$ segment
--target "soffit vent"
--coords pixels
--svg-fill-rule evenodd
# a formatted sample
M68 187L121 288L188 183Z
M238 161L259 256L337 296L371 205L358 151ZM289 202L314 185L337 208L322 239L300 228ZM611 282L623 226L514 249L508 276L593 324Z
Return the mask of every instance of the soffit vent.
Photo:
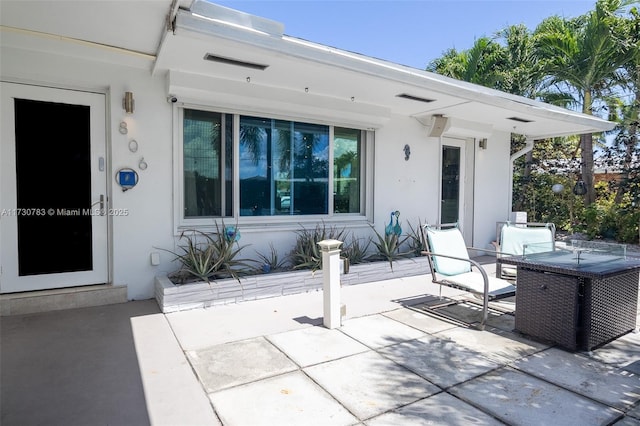
M424 98L404 93L402 93L395 96L397 97L426 103L430 103L436 101L433 99Z
M261 70L265 70L269 65L262 64L244 61L239 60L226 57L219 56L208 53L204 57L204 59L210 61L220 63L248 68Z
M513 116L515 117L508 117L509 120L511 120L523 123L529 123L534 121L532 120L525 119L523 118L517 117Z

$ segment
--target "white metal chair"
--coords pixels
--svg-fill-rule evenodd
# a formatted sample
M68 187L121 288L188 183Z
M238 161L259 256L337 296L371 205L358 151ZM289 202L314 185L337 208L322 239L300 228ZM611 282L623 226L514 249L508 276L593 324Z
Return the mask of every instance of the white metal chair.
M552 223L536 223L512 224L506 221L500 229L499 242L496 253L497 257L514 255L521 256L527 253L535 253L555 250L555 225ZM516 279L516 268L514 268L497 263L496 268L496 276L501 278L513 280Z
M429 249L421 253L427 255L432 275L432 282L442 285L462 290L482 297L482 318L479 325L479 329L484 329L488 314L488 301L514 296L516 288L513 284L500 278L490 277L481 265L470 258L461 232L457 227L449 229L436 229L426 224L422 229L423 246Z

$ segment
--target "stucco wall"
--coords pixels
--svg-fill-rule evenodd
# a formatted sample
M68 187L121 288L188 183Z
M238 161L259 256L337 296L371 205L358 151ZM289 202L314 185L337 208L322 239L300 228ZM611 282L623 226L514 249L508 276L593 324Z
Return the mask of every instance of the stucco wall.
M375 221L379 229L389 222L389 213L398 209L401 213L400 219L404 230L408 232L407 220L414 226L419 222L437 223L438 218L439 174L439 139L428 137L425 127L416 120L410 117L393 116L390 122L376 132L375 185ZM404 145L409 144L411 153L409 160L405 160Z
M128 67L32 51L3 48L1 70L3 80L16 81L94 91L105 93L107 101L107 155L110 161L109 176L111 207L128 209L129 215L112 217L112 280L114 284L127 285L129 299L152 298L154 276L173 270L178 266L170 261L174 256L158 248L175 249L173 190L173 146L172 107L166 100L166 79L164 75L152 76L147 69ZM412 117L392 116L388 123L376 131L374 150L374 196L373 215L375 228L382 233L391 211L398 210L404 231L409 231L408 222L415 226L418 221L435 223L438 219L440 142L438 138L429 138L423 125ZM471 222L475 226L473 234L474 243L484 246L492 240L496 221L504 219L508 213L509 143L507 134L492 134L487 149L476 152L474 214ZM289 226L241 228L245 256L254 257L256 251L267 253L271 241L283 256L292 248L298 224L293 222ZM136 187L124 193L114 182L115 171L123 167L138 169L140 180ZM135 113L127 116L121 107L122 97L125 91L133 91L135 99ZM365 222L352 229L356 235L373 235ZM151 266L150 257L151 252L160 252L160 266ZM128 145L129 139L135 139L140 147L136 153L129 152ZM121 120L127 121L129 133L123 136L118 130ZM411 147L411 158L406 162L403 149L406 143ZM137 166L142 156L149 167L141 172ZM472 174L467 181L472 185L474 179ZM13 243L2 240L3 245Z
M128 299L145 299L153 296L153 279L155 275L170 270L169 256L162 254L163 263L159 266L151 266L150 253L158 250L154 247L173 247L172 226L172 155L171 110L164 93L165 80L162 76L152 77L148 70L117 66L102 62L89 62L78 58L57 56L45 53L3 48L0 53L2 57L1 74L3 80L15 81L105 93L107 102L107 156L110 162L108 181L111 188L111 207L128 209L128 216L111 216L112 234L112 283L120 285L128 285ZM138 186L124 193L114 182L115 171L123 167L130 167L138 170L140 177ZM122 97L125 91L134 91L136 112L128 116L122 108ZM131 153L128 148L129 139L135 139L139 145L137 153ZM126 136L118 131L121 120L127 121L129 132ZM137 166L141 156L148 164L148 168L141 172ZM53 131L64 131L64 127L73 124L61 123L61 128ZM3 245L13 243L2 241Z
M473 245L480 248L487 248L488 244L495 240L496 232L496 222L508 220L511 209L509 202L509 181L511 177L510 172L510 134L503 132L496 132L487 140L487 149L476 149L475 192L474 200L475 208Z

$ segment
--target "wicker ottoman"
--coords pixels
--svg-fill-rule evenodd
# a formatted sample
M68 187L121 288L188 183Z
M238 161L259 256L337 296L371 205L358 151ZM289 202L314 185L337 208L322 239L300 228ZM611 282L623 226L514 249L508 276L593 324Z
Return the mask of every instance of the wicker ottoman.
M636 325L639 275L638 271L629 271L605 278L585 278L545 271L539 271L519 266L517 281L515 327L517 331L535 338L556 344L570 350L591 350L635 329Z

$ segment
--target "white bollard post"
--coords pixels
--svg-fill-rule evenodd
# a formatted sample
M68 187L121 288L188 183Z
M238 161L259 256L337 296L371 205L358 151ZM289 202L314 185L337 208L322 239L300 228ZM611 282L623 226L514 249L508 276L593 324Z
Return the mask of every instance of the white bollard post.
M340 284L340 246L344 243L337 240L324 240L317 243L322 253L323 289L323 314L324 312L323 324L326 328L333 329L341 326Z

